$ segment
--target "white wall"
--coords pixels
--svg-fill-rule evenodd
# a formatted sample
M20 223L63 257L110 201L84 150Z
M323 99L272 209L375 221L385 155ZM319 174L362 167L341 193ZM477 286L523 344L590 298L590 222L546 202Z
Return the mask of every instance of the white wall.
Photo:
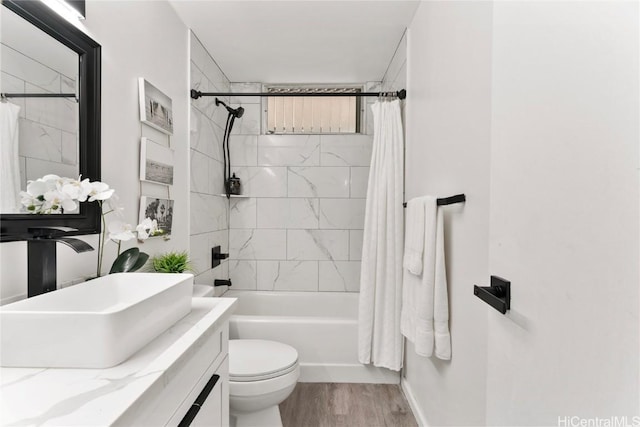
M174 123L174 134L170 139L171 146L175 151L176 159L174 182L170 197L174 199L174 222L170 241L164 242L160 239L149 240L141 249L150 253L172 249L188 250L189 213L188 202L189 176L188 172L189 68L189 48L188 31L169 4L164 2L111 1L109 2L88 2L86 26L90 33L102 46L102 162L103 166L102 179L116 189L124 206L127 219L137 224L140 195L167 196L166 187L139 183L139 149L141 136L147 136L159 143L167 143L166 136L139 122L138 77L143 77L172 99Z
M188 173L188 122L189 116L188 71L188 31L167 2L108 1L110 2L87 2L87 19L81 24L90 36L102 45L102 179L117 191L125 211L125 219L133 224L138 224L140 195L166 196L166 187L149 185L140 186L139 178L139 166L140 136L146 136L166 144L167 138L139 122L137 77L144 77L170 97L173 102L174 132L170 145L176 150L176 160L174 184L171 196L175 201L174 225L171 240L151 239L141 245L141 249L151 255L169 250L185 250L189 248ZM26 244L21 242L0 244L0 296L4 302L26 295ZM58 245L58 284L96 274L96 251L79 255L62 245ZM104 262L108 269L114 257L115 244L107 243L110 247ZM86 240L95 247L97 243L96 236L90 236Z
M493 100L491 166L491 233L490 272L512 280L512 311L505 317L490 309L487 399L487 425L558 425L558 416L603 417L640 415L639 340L639 254L638 241L639 42L638 2L495 2L493 18Z
M386 70L382 80L382 91L397 91L402 89L406 89L407 79L407 45L408 33L406 30L399 42L395 52ZM371 97L366 99L371 100Z
M447 207L446 226L453 357L450 363L417 357L408 344L403 385L423 424L435 425L557 425L567 416L589 417L640 416L639 329L639 191L638 2L422 2L409 30L408 45L407 153L406 198L425 193L448 194L465 191L468 200L463 208ZM505 317L473 296L472 284L488 285L490 273L512 280L511 310Z
M450 362L418 356L409 342L406 347L403 386L420 422L429 425L482 425L485 421L485 393L487 357L486 324L487 309L473 294L471 285L488 283L489 172L491 73L491 2L422 2L409 29L407 50L406 153L405 191L407 200L420 195L429 194L443 197L465 192L467 204L444 207L447 271L450 306L450 328L452 340L452 358ZM402 69L402 60L396 59L397 65L392 68ZM402 81L401 77L389 77L396 81Z

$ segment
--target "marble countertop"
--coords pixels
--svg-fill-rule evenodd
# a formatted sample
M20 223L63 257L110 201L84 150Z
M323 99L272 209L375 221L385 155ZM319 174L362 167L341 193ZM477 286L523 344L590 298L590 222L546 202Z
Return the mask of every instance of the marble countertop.
M141 401L158 397L173 372L181 367L181 356L192 348L196 348L230 317L237 300L233 298L193 298L192 311L157 338L121 364L107 369L4 368L0 368L0 423L4 426L54 425L63 426L79 426L110 425L118 422L130 407L139 405Z

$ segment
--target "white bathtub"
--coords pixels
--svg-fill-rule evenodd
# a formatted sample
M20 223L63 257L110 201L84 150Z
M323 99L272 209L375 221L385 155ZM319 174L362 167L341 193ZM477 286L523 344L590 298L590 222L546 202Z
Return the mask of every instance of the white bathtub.
M399 384L399 373L387 369L361 365L357 359L357 337L358 293L322 292L227 291L223 296L239 298L238 308L230 320L230 338L268 339L286 343L297 349L301 368L300 382L375 383Z

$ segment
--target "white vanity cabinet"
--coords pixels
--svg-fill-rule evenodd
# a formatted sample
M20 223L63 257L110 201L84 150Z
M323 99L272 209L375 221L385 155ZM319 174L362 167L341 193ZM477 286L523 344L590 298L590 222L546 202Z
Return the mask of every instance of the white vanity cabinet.
M183 354L178 368L167 376L168 381L159 396L147 402L134 412L131 417L121 417L116 425L127 426L135 425L145 426L194 427L199 425L227 427L229 423L228 344L228 320L222 326L212 331L208 331L201 343Z
M224 359L222 368L213 374L192 405L178 425L180 427L213 427L229 427L229 405L228 358Z
M161 335L121 364L108 369L60 369L0 368L0 391L1 425L35 425L166 426L229 426L228 322L237 301L232 298L193 298L191 312Z

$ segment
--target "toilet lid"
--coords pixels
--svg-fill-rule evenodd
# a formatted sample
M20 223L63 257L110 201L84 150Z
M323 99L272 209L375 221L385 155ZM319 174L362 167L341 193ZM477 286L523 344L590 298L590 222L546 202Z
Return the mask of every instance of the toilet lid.
M235 381L257 381L272 378L283 375L292 371L296 368L298 360L298 353L294 348L288 345L274 341L247 339L239 339L235 340L229 340L229 372L230 380Z

